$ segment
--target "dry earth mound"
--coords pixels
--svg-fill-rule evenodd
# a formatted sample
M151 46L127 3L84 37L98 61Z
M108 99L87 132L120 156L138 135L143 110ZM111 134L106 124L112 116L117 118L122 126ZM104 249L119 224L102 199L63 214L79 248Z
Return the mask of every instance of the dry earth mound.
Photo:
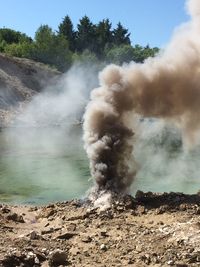
M23 103L30 100L33 95L40 91L46 86L52 82L58 77L60 73L55 70L51 69L47 66L41 63L35 62L31 60L6 56L6 55L0 53L0 126L6 126L12 119L14 115Z

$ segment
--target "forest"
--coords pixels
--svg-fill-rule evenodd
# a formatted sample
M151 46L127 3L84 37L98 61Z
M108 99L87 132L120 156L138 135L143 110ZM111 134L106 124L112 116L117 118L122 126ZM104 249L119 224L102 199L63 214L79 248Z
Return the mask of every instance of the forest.
M133 61L141 64L147 57L152 57L159 52L159 48L155 47L151 48L148 44L144 47L138 44L131 44L130 35L129 31L119 22L114 29L109 19L104 19L95 24L86 15L80 19L78 25L74 26L71 19L68 15L63 18L56 31L46 24L47 25L42 25L36 30L34 38L27 36L27 34L8 28L0 28L0 52L8 55L30 59L47 64L62 72L64 72L69 69L72 64L77 61L87 63L100 63L98 62L114 63L120 65L125 62L126 63Z

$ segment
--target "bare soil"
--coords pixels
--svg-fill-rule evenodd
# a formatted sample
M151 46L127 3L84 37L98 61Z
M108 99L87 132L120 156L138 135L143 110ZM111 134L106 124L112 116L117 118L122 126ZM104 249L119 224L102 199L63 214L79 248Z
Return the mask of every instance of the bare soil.
M72 266L76 267L91 266L136 266L140 267L145 266L200 266L200 194L188 195L180 193L168 193L161 194L145 193L138 191L135 198L128 196L118 199L113 200L111 207L105 210L97 208L93 208L91 202L74 200L66 202L53 204L41 207L0 205L0 266L8 267L17 266Z

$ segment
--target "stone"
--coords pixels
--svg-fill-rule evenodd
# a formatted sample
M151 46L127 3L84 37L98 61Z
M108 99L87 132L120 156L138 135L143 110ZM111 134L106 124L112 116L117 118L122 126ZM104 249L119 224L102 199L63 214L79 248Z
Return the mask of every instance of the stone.
M90 236L86 236L82 238L82 242L86 243L90 243L92 240L92 238Z
M18 215L17 213L11 213L9 214L5 217L9 220L11 220L17 222L24 223L24 220L22 215Z
M67 230L71 232L75 231L76 229L76 224L71 223L71 224L67 226Z
M105 244L101 244L100 247L100 248L102 251L106 251L107 249L106 245Z
M40 238L39 234L35 231L31 231L29 235L31 240L36 240Z
M68 240L75 236L76 235L78 234L74 232L70 232L66 231L68 232L64 232L55 236L54 239L63 239Z
M108 237L109 236L106 230L102 231L101 230L100 235L103 237Z
M145 214L145 207L141 205L140 204L137 208L137 213L140 214Z
M46 259L46 258L45 254L39 251L34 251L34 252L36 256L39 260L40 261L45 261Z
M66 252L59 249L58 249L54 251L50 254L49 261L49 265L53 267L54 266L65 265L67 262L67 254Z

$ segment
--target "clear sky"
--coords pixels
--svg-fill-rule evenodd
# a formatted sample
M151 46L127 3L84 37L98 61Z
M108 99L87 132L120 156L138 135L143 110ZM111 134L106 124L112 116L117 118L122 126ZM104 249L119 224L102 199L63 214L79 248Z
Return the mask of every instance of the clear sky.
M34 38L34 33L41 24L47 24L55 30L57 29L58 25L62 20L64 16L69 15L76 26L80 18L86 15L95 23L105 18L109 18L114 28L120 20L124 27L128 28L131 33L131 40L133 45L137 43L143 45L150 44L150 46L156 46L161 47L165 45L169 40L174 28L189 19L185 9L185 0L56 0L6 0L1 2L1 6L0 27L6 27L21 31Z

